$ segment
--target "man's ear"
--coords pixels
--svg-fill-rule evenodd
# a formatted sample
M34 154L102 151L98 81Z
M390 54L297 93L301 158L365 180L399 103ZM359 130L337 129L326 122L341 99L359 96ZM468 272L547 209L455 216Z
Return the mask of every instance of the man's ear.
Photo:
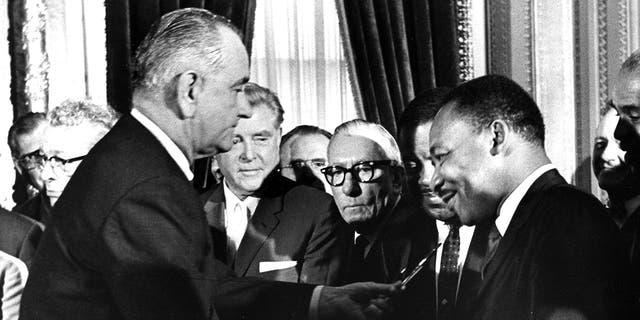
M179 112L182 119L193 118L195 113L199 96L202 90L203 80L201 76L194 71L189 70L179 75L177 81L177 94L176 98Z
M508 133L509 128L506 123L502 120L494 120L490 125L491 144L491 150L490 148L491 155L496 155L503 152L506 146L506 140Z

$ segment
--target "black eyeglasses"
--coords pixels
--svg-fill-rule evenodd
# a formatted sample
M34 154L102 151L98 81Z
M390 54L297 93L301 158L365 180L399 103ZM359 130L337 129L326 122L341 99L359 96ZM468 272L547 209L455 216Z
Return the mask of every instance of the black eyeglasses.
M347 172L351 173L354 179L358 182L368 183L378 178L382 175L382 170L380 170L382 166L390 166L395 165L395 161L391 160L378 160L374 161L362 161L355 164L349 169L339 166L329 166L320 170L324 174L327 181L331 186L341 186L344 182Z
M26 170L31 170L37 168L41 168L44 163L42 160L44 157L44 153L39 149L32 152L26 154L22 156L17 160L17 164L21 167Z
M323 168L327 166L327 161L323 159L312 159L308 160L293 160L290 162L290 166L295 169L301 169L305 167L309 167L309 168L318 170Z
M47 157L45 154L42 158L43 167L45 163L49 163L54 170L63 171L67 171L70 169L66 166L68 164L82 160L87 156L85 155L68 159L65 159L57 156L53 156Z

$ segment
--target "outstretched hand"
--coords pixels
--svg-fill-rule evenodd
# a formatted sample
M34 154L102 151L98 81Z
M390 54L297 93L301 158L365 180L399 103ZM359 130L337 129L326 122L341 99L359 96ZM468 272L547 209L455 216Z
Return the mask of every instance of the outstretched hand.
M362 283L355 283L339 287L324 287L321 292L318 307L319 320L354 319L360 320L369 319L382 319L389 316L392 311L392 307L388 299L401 291L399 282L392 284L382 284L370 282L364 282Z

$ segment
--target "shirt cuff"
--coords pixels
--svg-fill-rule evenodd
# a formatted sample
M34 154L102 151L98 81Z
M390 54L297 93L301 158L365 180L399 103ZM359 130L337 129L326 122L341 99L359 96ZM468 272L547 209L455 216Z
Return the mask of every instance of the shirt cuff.
M319 319L318 308L320 298L322 290L323 290L324 286L320 285L315 287L312 293L312 294L309 307L309 315L308 319L311 320L317 320Z

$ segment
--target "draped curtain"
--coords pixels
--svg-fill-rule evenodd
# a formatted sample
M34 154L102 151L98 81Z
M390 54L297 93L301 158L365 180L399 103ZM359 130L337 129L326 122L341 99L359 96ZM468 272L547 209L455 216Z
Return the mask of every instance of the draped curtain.
M251 77L252 81L269 88L277 93L285 111L282 127L284 133L301 124L315 125L330 131L345 121L361 117L362 112L356 109L347 71L347 63L344 57L335 4L335 0L300 1L296 0L260 0L256 6L253 52L251 59Z
M107 75L107 99L110 105L121 112L127 112L130 108L130 104L132 92L131 84L132 58L138 45L144 38L153 22L166 13L177 9L189 7L203 8L215 13L226 17L242 32L245 45L250 54L256 0L110 0L105 2L106 11ZM213 179L210 173L210 158L197 160L194 164L194 186L200 190L208 187Z
M360 93L365 119L382 124L394 135L397 127L396 122L404 108L420 91L437 86L455 86L458 82L458 68L459 58L456 39L455 2L451 0L402 0L397 1L375 0L336 0L341 24L345 38L347 60L352 61L354 69L354 89Z
M120 111L128 111L130 107L131 95L131 69L132 58L138 45L143 39L153 22L166 13L177 9L189 7L203 8L220 15L227 17L243 34L244 42L250 52L251 41L253 32L253 16L255 8L255 0L110 0L105 2L106 11L107 53L107 99L111 106Z

